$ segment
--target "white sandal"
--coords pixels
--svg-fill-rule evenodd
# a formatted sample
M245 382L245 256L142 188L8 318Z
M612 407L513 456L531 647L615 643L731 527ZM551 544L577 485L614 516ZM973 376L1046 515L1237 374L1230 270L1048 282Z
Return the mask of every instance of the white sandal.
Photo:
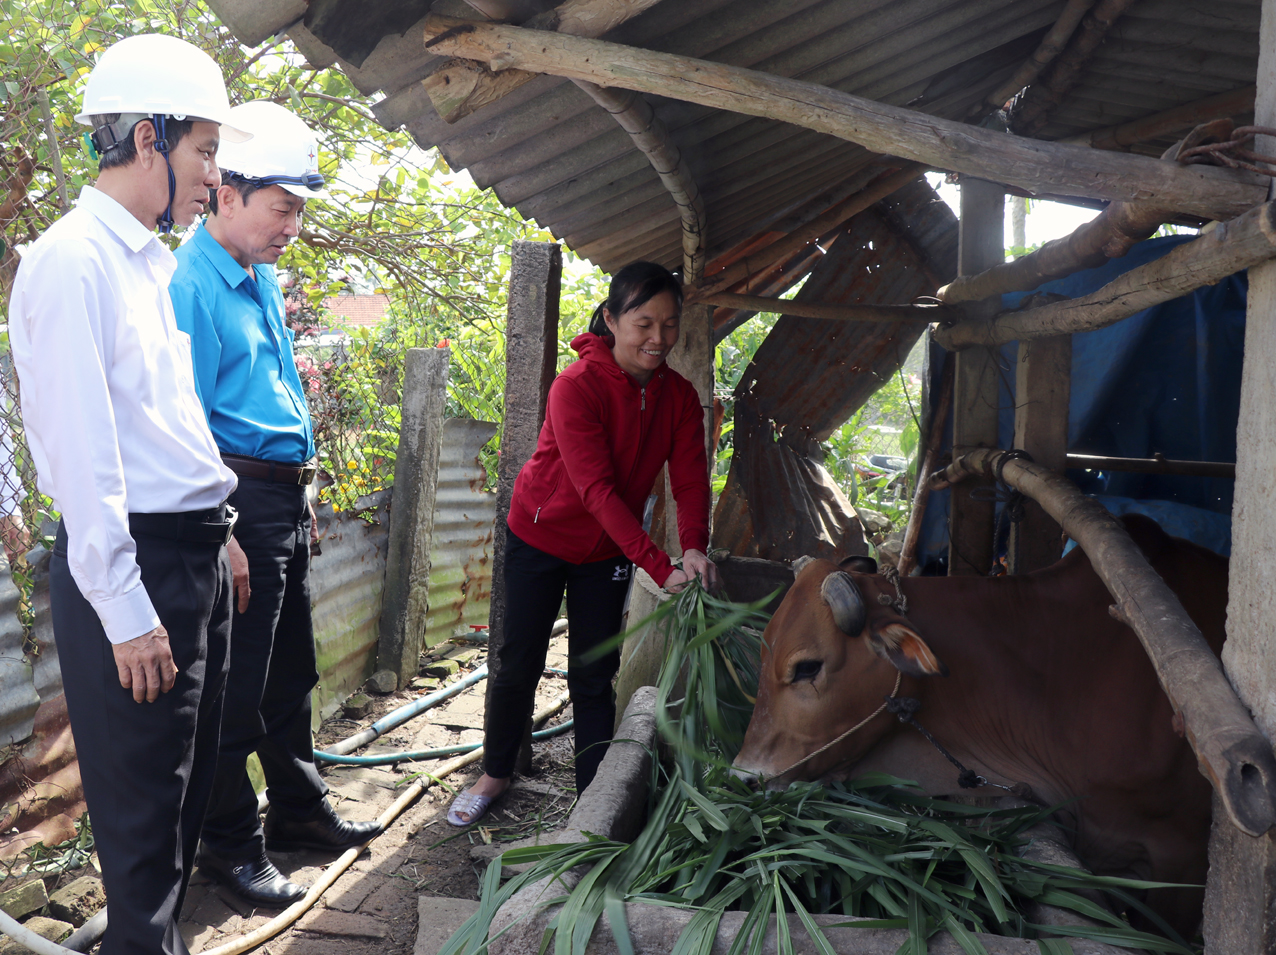
M464 828L475 823L484 816L492 802L493 798L468 791L458 794L447 813L447 820L453 827ZM461 818L461 814L469 816L468 821Z

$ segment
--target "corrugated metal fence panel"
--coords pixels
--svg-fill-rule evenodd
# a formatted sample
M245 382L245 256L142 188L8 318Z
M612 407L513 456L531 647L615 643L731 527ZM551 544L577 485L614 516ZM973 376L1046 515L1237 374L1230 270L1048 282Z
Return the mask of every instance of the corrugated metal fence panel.
M32 735L35 713L41 700L33 683L33 669L24 652L24 631L17 614L20 594L12 579L7 562L0 561L0 739L5 745L19 742Z
M376 507L367 511L334 513L327 503L315 508L322 536L322 554L312 558L310 587L319 681L314 693L312 709L318 719L328 718L371 674L375 666L386 563L389 491L379 493Z
M486 472L479 458L480 449L494 436L499 425L469 419L450 419L445 422L439 461L427 607L425 646L433 646L466 629L470 624L487 624L491 591L493 534L496 494L485 490Z

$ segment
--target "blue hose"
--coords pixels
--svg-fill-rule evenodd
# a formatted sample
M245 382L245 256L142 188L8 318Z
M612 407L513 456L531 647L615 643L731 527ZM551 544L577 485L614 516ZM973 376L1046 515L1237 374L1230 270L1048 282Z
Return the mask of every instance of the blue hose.
M330 755L343 756L373 741L386 731L403 723L427 709L444 701L488 676L488 669L485 663L463 679L429 695L424 696L389 713L373 723L370 727L334 745L330 754L316 751L316 758L328 759Z
M345 765L367 766L391 764L401 762L434 759L471 752L481 747L482 743L471 743L427 750L398 752L365 756L353 756L336 754L315 750L314 757L317 761ZM563 723L532 734L533 740L538 741L561 734L572 728L575 720L569 719Z

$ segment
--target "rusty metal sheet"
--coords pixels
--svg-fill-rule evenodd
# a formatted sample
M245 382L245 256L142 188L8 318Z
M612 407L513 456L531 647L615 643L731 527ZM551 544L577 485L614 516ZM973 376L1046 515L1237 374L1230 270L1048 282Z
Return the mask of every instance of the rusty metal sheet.
M310 586L319 683L313 693L312 708L316 722L332 715L346 698L366 681L375 667L385 572L388 535L388 512L391 492L387 490L361 500L355 510L333 513L330 503L315 506L320 529L322 554L312 558Z
M847 419L899 368L923 329L919 324L855 323L782 316L759 348L736 389L734 444L731 470L714 514L714 546L729 548L734 555L789 561L804 554L831 556L867 552L855 511L823 467L819 444ZM957 223L950 210L925 182L917 182L855 217L811 273L796 299L842 304L907 302L955 276Z
M488 623L492 578L493 531L496 509L496 493L484 489L488 476L479 456L481 448L496 434L498 424L467 419L449 419L444 423L437 480L424 646L433 646L472 626Z

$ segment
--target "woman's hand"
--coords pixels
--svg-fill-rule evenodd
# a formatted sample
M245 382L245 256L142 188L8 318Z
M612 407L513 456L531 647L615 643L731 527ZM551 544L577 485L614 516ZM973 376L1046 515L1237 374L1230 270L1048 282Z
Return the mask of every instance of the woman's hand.
M705 554L697 550L689 550L683 553L681 569L675 569L665 582L664 589L671 592L678 592L691 581L699 577L703 586L712 593L719 589L719 578L716 566Z

